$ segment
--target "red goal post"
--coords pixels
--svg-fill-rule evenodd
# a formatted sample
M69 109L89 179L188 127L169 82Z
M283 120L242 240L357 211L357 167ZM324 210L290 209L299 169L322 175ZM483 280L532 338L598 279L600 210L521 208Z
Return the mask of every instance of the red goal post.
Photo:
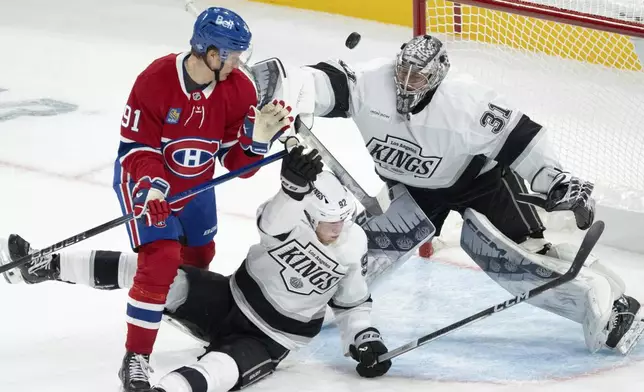
M457 3L445 1L445 5L450 3L454 10L454 15L460 15L461 5L467 5L484 9L493 10L571 25L640 38L644 38L644 24L642 24L642 15L630 15L625 12L617 11L616 15L592 13L590 6L585 12L574 9L574 5L582 5L577 9L584 9L583 4L619 4L619 2L601 1L560 1L561 6L557 6L558 1L547 0L543 1L499 0L464 0ZM431 0L413 0L414 35L426 34L427 30L426 26L428 5L439 3ZM456 17L455 24L460 24L460 18Z

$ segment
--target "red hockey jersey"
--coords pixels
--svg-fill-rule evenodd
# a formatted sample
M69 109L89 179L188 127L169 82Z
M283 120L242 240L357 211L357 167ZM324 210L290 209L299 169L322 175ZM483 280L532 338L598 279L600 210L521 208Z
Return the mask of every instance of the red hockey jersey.
M214 176L215 159L219 158L222 164L229 170L236 170L263 157L245 152L238 142L238 134L250 106L258 102L254 83L241 71L235 69L225 81L210 84L204 89L189 93L186 89L183 71L183 62L189 53L167 55L156 60L138 76L130 94L121 123L121 138L114 178L114 184L137 181L144 176L161 177L170 183L170 194L176 194L209 180ZM252 176L252 172L241 177Z

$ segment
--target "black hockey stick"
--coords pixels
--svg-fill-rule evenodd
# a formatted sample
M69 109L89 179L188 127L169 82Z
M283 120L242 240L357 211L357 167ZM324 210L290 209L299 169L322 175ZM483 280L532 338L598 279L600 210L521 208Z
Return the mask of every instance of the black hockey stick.
M114 228L128 222L134 218L133 212L125 215L63 240L57 243L25 256L8 264L0 265L0 273L3 273L14 268L18 267L31 261L51 254L60 250ZM288 153L284 150L257 161L237 170L229 172L212 180L168 198L168 202L171 204L184 199L195 195L220 184L283 158Z
M491 307L436 331L422 337L405 345L383 354L378 357L378 362L382 362L396 357L448 334L465 326L481 320L499 312L503 311L538 295L550 289L554 288L571 281L577 276L587 258L603 232L604 228L604 221L596 221L587 232L575 257L570 268L566 273L551 281L519 295L509 300Z

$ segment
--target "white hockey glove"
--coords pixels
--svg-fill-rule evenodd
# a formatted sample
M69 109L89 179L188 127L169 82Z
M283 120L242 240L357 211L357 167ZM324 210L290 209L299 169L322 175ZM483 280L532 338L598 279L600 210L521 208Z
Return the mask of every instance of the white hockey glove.
M244 150L250 150L252 153L262 155L266 154L270 148L271 143L277 139L281 134L289 128L294 119L289 115L291 111L291 107L285 105L284 101L274 100L264 106L259 111L256 107L251 106L242 126L238 137L240 144Z

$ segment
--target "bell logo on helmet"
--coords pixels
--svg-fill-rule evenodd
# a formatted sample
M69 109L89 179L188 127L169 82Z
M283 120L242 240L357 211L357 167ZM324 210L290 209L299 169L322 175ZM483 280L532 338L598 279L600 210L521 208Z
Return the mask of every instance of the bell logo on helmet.
M218 15L216 18L215 23L217 25L222 26L229 29L233 29L234 27L234 23L232 20L228 19L229 20L224 19L222 15Z

